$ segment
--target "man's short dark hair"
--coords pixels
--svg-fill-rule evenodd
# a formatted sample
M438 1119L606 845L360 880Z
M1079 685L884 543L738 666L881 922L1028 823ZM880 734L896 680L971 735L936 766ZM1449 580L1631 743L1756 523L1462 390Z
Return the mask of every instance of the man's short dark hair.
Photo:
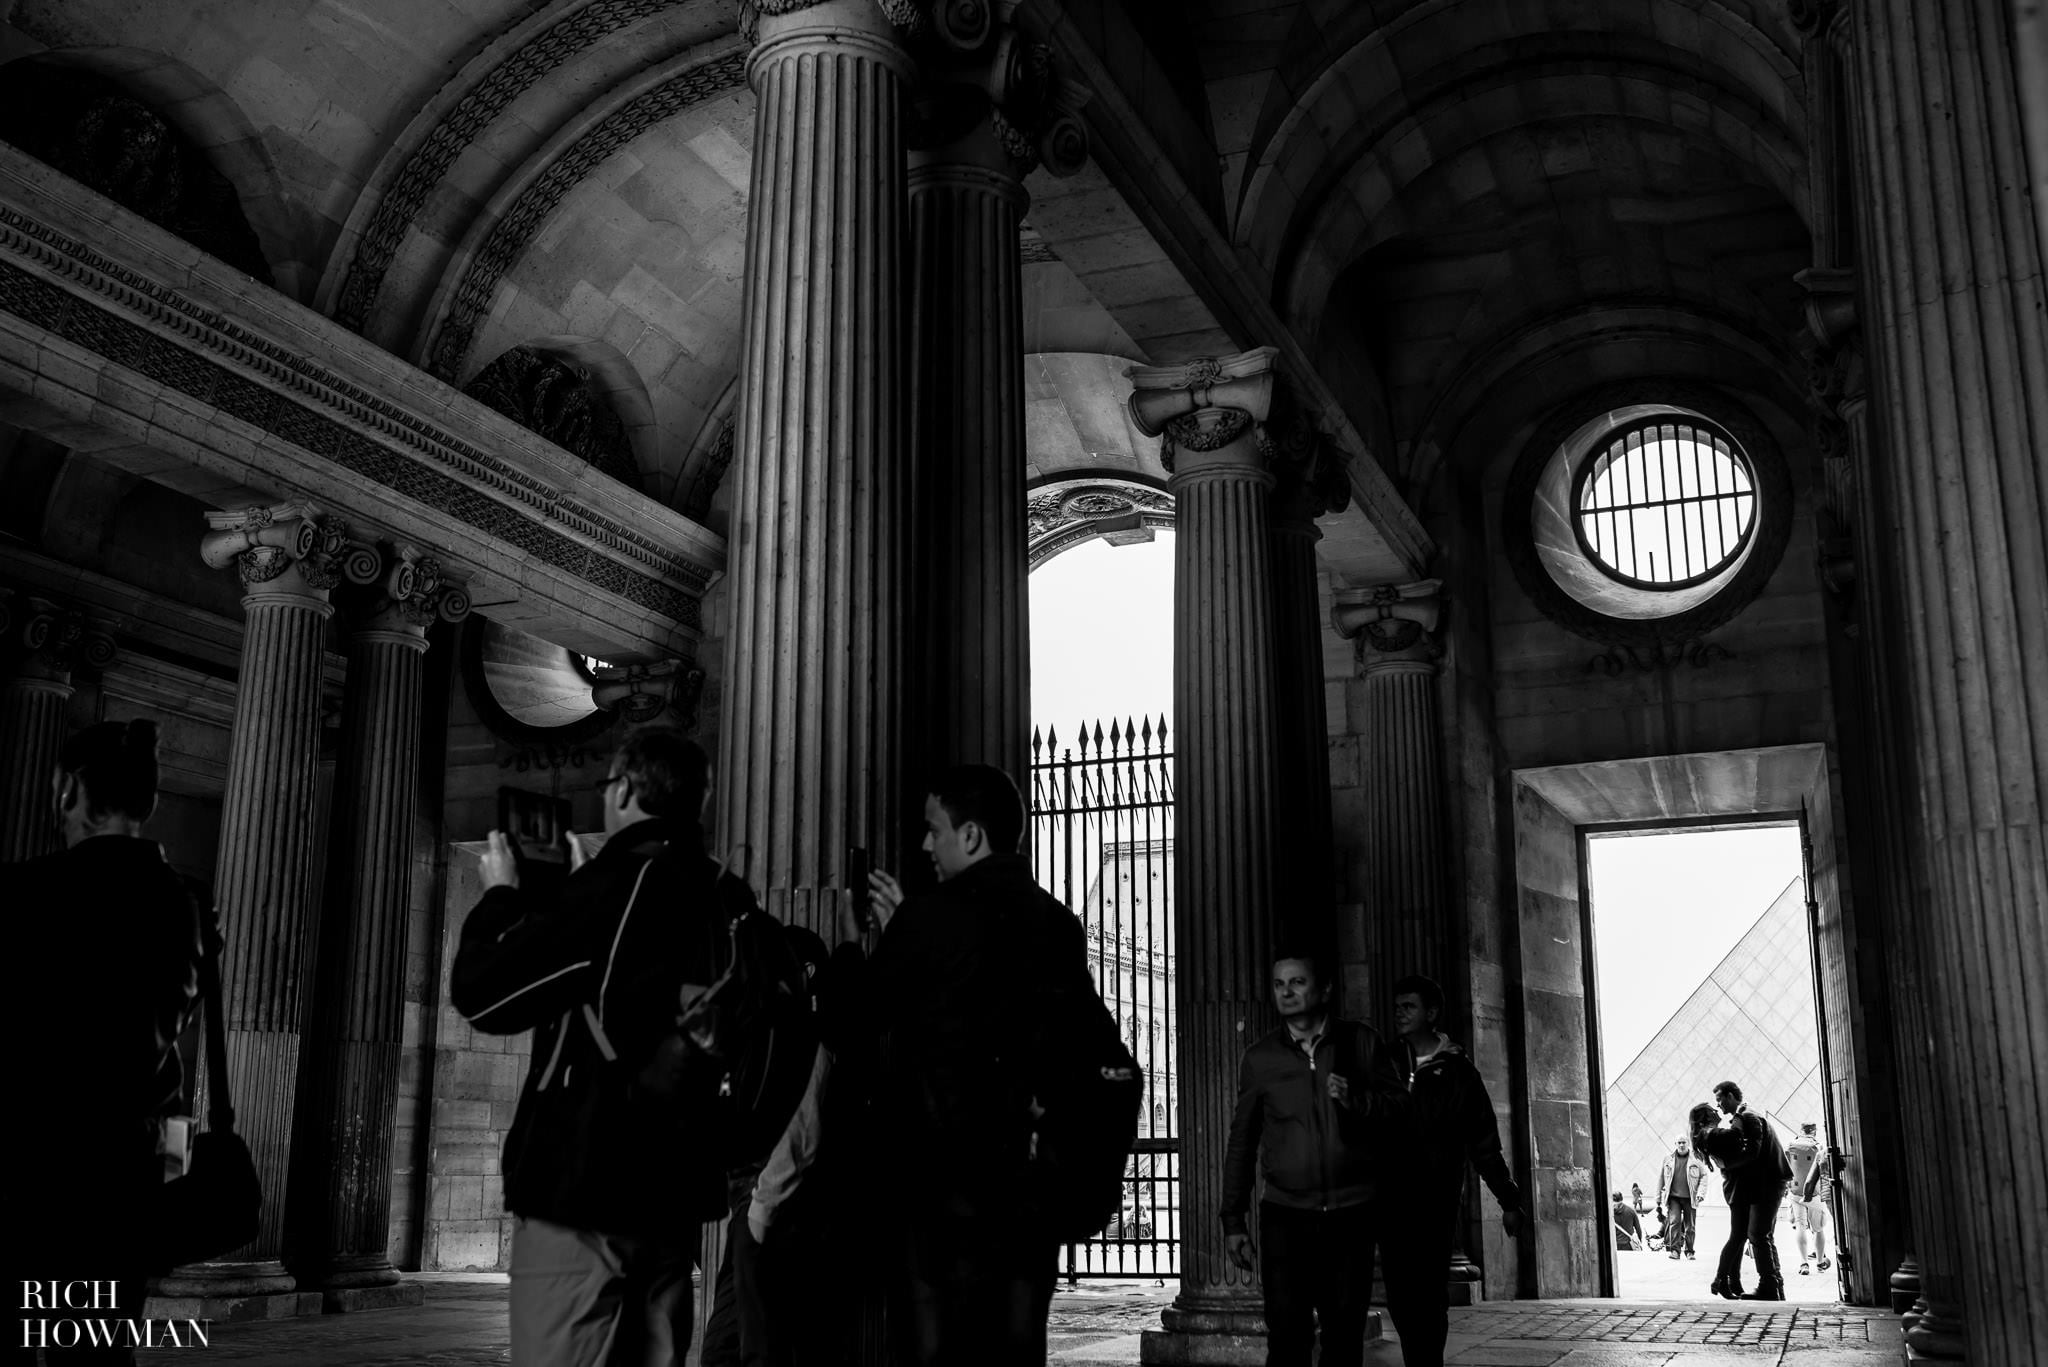
M103 722L86 728L65 740L59 751L59 768L77 777L83 786L88 815L96 818L115 812L137 821L148 820L158 801L157 724L152 720L138 719L125 722Z
M1739 1103L1743 1100L1743 1093L1739 1085L1732 1081L1723 1081L1715 1085L1714 1090L1715 1094L1728 1093Z
M1283 946L1272 955L1272 967L1283 961L1295 961L1307 964L1318 986L1327 988L1335 986L1330 956L1319 947L1312 945Z
M971 821L980 826L994 853L1015 854L1021 846L1025 821L1023 800L1013 779L1002 769L983 764L965 764L951 767L938 774L927 791L945 811L956 829Z
M708 789L711 762L702 747L671 728L647 727L630 732L615 752L612 762L612 774L628 776L641 809L652 817L695 820L701 815Z
M1401 977L1393 986L1392 995L1397 998L1405 994L1414 994L1419 998L1425 1010L1441 1013L1444 1007L1444 994L1440 985L1432 978L1417 973Z

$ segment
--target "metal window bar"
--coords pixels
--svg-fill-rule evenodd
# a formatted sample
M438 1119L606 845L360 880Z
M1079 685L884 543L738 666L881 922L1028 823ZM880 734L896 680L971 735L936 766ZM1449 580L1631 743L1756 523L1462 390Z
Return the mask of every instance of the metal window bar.
M1064 748L1055 727L1033 731L1031 847L1038 880L1082 919L1096 982L1147 1077L1136 1146L1126 1171L1127 1195L1121 1211L1100 1234L1062 1250L1061 1272L1071 1284L1082 1278L1168 1279L1179 1275L1179 1148L1176 1109L1176 1037L1172 970L1173 848L1172 755L1165 718L1084 723Z
M1613 440L1583 487L1577 512L1592 550L1607 564L1628 577L1649 582L1676 582L1697 577L1725 559L1747 530L1753 515L1754 493L1737 457L1722 438L1685 423L1636 428ZM1684 458L1689 454L1693 469L1689 489L1684 476ZM1665 568L1661 576L1657 569L1660 549ZM1671 532L1676 517L1678 535Z

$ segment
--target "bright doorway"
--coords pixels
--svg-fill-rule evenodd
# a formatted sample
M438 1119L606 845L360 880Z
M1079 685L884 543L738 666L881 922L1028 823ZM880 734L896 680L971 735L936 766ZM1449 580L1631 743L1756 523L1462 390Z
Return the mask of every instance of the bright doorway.
M1604 1186L1595 1194L1610 1217L1615 1296L1632 1301L1695 1301L1705 1298L1731 1224L1720 1172L1706 1174L1687 1258L1660 1198L1667 1159L1674 1172L1692 1160L1676 1156L1692 1104L1711 1101L1714 1084L1731 1079L1789 1149L1810 1121L1822 1151L1830 1143L1801 827L1797 821L1586 832L1586 873L1593 946L1594 994L1604 1105ZM1788 1300L1830 1304L1840 1296L1832 1212L1825 1231L1828 1268L1821 1268L1821 1233L1796 1230L1790 1201L1781 1206L1775 1234ZM1754 1263L1746 1255L1740 1276L1745 1289L1758 1283Z

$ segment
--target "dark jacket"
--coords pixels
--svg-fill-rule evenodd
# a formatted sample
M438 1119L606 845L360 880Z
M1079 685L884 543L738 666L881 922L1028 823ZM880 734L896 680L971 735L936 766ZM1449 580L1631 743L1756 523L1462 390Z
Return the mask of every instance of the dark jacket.
M13 1128L17 1172L34 1175L34 1184L15 1183L16 1192L30 1201L45 1193L61 1206L87 1196L132 1200L132 1185L163 1180L156 1152L156 1119L175 1110L183 1085L175 1043L194 1010L201 948L199 908L155 841L109 834L88 839L67 850L0 870L15 952L17 990L9 995L10 1089L34 1121Z
M1330 1210L1365 1204L1377 1194L1376 1175L1389 1158L1407 1109L1407 1097L1390 1051L1372 1027L1330 1017L1311 1061L1283 1024L1243 1054L1225 1161L1221 1214L1226 1233L1244 1233L1252 1193L1255 1154L1262 1160L1266 1202L1295 1209ZM1349 1079L1352 1104L1341 1108L1328 1096L1328 1079L1333 1071Z
M1036 884L1022 856L996 854L901 905L869 958L851 943L835 950L833 972L870 1062L872 1161L890 1189L888 1199L901 1214L1013 1215L1029 1153L1032 1055L1046 995L1053 990L1095 990L1088 974L1085 934L1076 916Z
M754 906L749 889L706 857L697 826L648 821L623 828L551 895L530 887L489 889L464 922L451 975L451 1003L478 1030L499 1035L534 1031L531 1060L503 1157L506 1208L519 1215L618 1236L675 1237L690 1222L723 1213L723 1172L703 1127L702 1099L716 1086L710 1061L699 1058L681 1095L650 1086L645 1070L664 1040L673 1041L682 987L713 982L730 958L730 920ZM700 1103L693 1127L689 1097Z
M1725 1197L1731 1203L1771 1202L1780 1198L1792 1172L1783 1148L1768 1120L1742 1106L1729 1118L1728 1125L1705 1135L1705 1152L1723 1168Z
M1496 1116L1485 1083L1469 1056L1448 1041L1418 1067L1414 1049L1404 1041L1397 1045L1398 1064L1411 1101L1405 1132L1406 1146L1398 1173L1420 1179L1432 1194L1454 1196L1462 1188L1464 1167L1468 1160L1504 1208L1520 1209L1522 1195L1505 1161Z

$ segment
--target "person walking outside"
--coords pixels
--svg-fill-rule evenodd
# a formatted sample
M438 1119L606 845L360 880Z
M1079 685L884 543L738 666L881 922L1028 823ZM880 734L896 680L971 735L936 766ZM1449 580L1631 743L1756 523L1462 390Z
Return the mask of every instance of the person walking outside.
M1410 1102L1403 1140L1387 1177L1392 1193L1381 1244L1389 1307L1407 1367L1441 1367L1448 1334L1448 1265L1462 1215L1466 1165L1478 1172L1501 1206L1504 1231L1514 1239L1524 1226L1523 1196L1504 1159L1496 1116L1482 1076L1462 1048L1436 1028L1444 1003L1441 987L1427 976L1409 975L1393 985L1393 1016L1398 1039L1393 1053Z
M605 845L550 892L523 873L517 849L503 831L492 831L480 872L486 891L463 924L451 976L451 1002L475 1029L492 1035L533 1031L532 1059L502 1160L506 1208L517 1218L510 1267L511 1362L517 1367L665 1367L682 1362L692 1331L691 1277L701 1221L724 1214L724 1163L703 1123L723 1072L707 1052L719 1042L701 1030L678 1034L678 1004L716 981L730 957L729 925L754 909L751 892L706 855L700 821L709 793L709 762L702 748L674 732L652 729L632 733L613 755L602 790Z
M1829 1255L1830 1201L1833 1183L1828 1171L1828 1157L1818 1138L1816 1121L1802 1122L1801 1131L1784 1149L1792 1172L1792 1223L1800 1254L1799 1275L1810 1275L1813 1258L1817 1257L1818 1270L1825 1273L1833 1266ZM1814 1242L1809 1254L1809 1233Z
M1271 964L1270 987L1282 1024L1244 1051L1225 1158L1220 1209L1227 1255L1241 1270L1252 1271L1256 1250L1268 1335L1266 1367L1309 1367L1321 1335L1320 1367L1360 1367L1371 1295L1373 1252L1382 1232L1381 1178L1392 1156L1393 1127L1407 1112L1407 1099L1392 1054L1372 1027L1334 1017L1329 1008L1330 980L1321 958L1309 952L1288 951ZM1264 1196L1258 1211L1259 1248L1255 1249L1248 1223L1256 1167L1264 1172Z
M1615 1229L1616 1247L1618 1251L1634 1251L1645 1247L1639 1214L1619 1190L1612 1194L1611 1216Z
M1665 1245L1669 1259L1694 1258L1697 1218L1704 1197L1709 1170L1707 1164L1692 1153L1688 1137L1679 1136L1672 1152L1663 1159L1658 1186L1657 1205L1666 1212Z

